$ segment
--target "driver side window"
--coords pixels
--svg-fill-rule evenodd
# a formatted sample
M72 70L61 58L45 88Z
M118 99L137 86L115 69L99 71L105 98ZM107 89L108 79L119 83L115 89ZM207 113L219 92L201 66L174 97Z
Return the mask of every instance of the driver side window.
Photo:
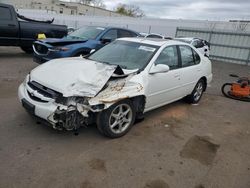
M113 40L112 41L116 39L117 37L117 30L116 29L112 29L110 30L106 33L104 35L102 38L109 39Z
M160 64L165 64L169 66L170 70L177 69L178 67L178 58L177 47L175 46L169 46L171 47L167 47L164 49L162 51L158 57L155 62L155 65Z

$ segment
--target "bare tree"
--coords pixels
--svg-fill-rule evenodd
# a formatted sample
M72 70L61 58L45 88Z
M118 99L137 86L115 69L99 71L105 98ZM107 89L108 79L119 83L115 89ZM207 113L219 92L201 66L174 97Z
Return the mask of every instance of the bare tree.
M128 5L124 4L120 4L116 7L115 12L116 12L123 15L134 17L141 17L145 16L144 12L140 9L141 8L135 5Z
M105 3L104 5L103 0L77 0L76 2L83 4L85 4L93 6L102 8L106 8Z
M92 0L91 3L91 5L96 6L94 7L106 8L106 7L102 0Z
M240 32L246 31L247 27L249 23L247 22L241 21L237 21L233 23L233 26L236 31L242 31Z

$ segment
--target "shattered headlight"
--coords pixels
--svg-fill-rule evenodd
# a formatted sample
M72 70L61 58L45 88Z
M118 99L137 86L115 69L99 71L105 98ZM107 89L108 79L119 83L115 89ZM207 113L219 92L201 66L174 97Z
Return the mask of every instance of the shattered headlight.
M60 96L56 98L56 102L60 104L62 104L66 106L76 106L78 104L83 104L88 105L88 101L86 97L76 97L78 96L66 97Z

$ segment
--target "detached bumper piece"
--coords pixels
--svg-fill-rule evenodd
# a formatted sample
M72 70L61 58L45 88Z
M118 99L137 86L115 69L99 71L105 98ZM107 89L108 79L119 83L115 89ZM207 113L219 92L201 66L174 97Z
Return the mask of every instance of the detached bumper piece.
M77 130L82 126L86 126L92 123L93 123L94 115L95 114L91 114L87 117L84 117L76 108L75 106L71 106L66 110L61 110L58 108L55 112L53 118L53 119L58 122L52 127L59 130L66 130L70 131L73 130Z
M22 105L30 114L35 115L35 106L29 102L25 99L23 97L22 101Z

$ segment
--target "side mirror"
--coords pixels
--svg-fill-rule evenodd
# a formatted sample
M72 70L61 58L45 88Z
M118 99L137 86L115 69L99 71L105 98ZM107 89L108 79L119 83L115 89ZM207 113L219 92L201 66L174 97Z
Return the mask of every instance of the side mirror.
M106 44L111 42L113 40L110 38L102 38L101 41L103 44Z
M158 64L153 66L152 66L149 72L150 74L161 73L168 72L170 69L168 65L162 64Z

